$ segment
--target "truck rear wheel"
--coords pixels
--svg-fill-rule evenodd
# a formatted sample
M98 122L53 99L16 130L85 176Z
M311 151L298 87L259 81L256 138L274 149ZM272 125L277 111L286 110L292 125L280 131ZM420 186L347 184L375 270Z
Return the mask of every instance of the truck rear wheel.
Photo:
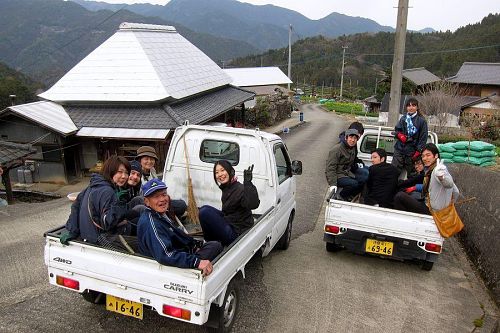
M428 261L423 261L421 267L422 270L428 271L432 270L432 269L434 262Z
M107 294L92 290L85 290L85 291L81 293L82 297L88 302L95 304L104 304L106 299L106 295Z
M329 252L337 252L341 250L343 248L339 245L334 243L326 242L326 250Z
M224 333L230 332L235 321L239 307L240 297L240 293L239 278L233 278L229 284L226 290L222 307L215 306L213 314L215 317L217 327L209 329L211 332Z
M287 227L285 231L279 240L277 244L277 248L281 250L287 250L291 241L292 230L293 218L293 214L291 214L288 221Z

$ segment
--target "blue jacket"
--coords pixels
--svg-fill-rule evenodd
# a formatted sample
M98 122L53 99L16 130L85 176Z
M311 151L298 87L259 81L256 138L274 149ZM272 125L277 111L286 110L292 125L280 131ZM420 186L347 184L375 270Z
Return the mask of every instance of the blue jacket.
M144 255L153 257L160 264L182 268L197 268L201 260L194 254L196 244L195 240L180 229L174 226L170 220L166 215L161 215L147 207L142 213L138 223L137 232L139 247L139 252Z
M398 123L395 127L396 137L395 149L399 151L404 155L408 156L412 156L417 149L420 153L427 143L428 131L428 126L426 120L421 116L417 114L412 120L413 125L417 128L416 132L412 137L408 136L407 126L406 121L406 112L400 119ZM397 138L397 133L402 133L408 137L408 141L404 144L399 140Z
M71 234L75 238L79 236L85 241L96 244L98 243L99 234L106 232L113 232L113 230L124 217L126 213L126 204L123 202L119 202L113 185L98 174L93 174L88 187L84 191L80 192L72 206L70 215L66 224L66 228ZM93 220L100 227L98 227L91 221Z

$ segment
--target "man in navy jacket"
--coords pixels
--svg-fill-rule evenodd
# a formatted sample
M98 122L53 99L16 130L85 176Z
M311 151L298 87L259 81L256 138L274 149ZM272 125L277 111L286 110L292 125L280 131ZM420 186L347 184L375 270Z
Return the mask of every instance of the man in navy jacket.
M201 270L205 276L210 274L213 269L211 262L222 250L222 246L219 242L213 241L201 244L194 239L179 228L170 220L166 213L169 208L169 198L167 194L167 186L160 179L150 179L142 188L144 195L144 201L147 209L143 211L139 220L137 233L139 245L139 252L144 255L154 257L160 264L184 268L197 268Z

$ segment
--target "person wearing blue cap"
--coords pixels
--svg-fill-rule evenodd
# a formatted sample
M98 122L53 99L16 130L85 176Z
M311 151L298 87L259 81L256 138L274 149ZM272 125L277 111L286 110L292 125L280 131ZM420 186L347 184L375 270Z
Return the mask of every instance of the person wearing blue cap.
M202 270L203 275L207 276L212 272L213 268L211 261L222 251L222 246L218 241L199 242L174 225L166 213L168 212L170 204L170 199L167 193L167 187L165 183L158 179L152 179L142 186L145 204L147 208L143 211L139 219L137 232L139 247L139 252L144 255L153 257L160 264L182 268L197 268Z

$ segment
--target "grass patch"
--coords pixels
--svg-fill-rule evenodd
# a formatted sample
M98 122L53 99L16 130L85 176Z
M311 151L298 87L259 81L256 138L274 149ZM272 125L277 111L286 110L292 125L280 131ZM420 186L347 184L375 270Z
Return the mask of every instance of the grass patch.
M473 322L473 323L475 327L479 327L479 328L483 326L484 324L484 320L481 316L481 318L475 319Z
M362 104L342 102L327 102L323 104L325 108L326 108L330 111L335 111L336 113L340 113L357 115L364 116L376 117L379 115L376 113L365 113L363 110L363 106Z

